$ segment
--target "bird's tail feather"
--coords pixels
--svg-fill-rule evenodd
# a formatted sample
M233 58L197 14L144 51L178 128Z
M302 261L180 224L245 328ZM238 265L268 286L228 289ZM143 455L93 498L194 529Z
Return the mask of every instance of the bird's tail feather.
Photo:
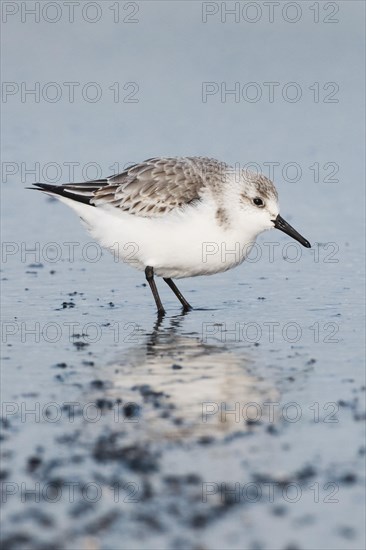
M34 186L28 189L39 190L45 192L51 195L56 195L87 204L91 206L95 206L91 202L91 200L94 196L94 192L108 184L108 179L102 179L100 180L96 180L78 183L70 183L61 185L57 185L42 183L35 183Z

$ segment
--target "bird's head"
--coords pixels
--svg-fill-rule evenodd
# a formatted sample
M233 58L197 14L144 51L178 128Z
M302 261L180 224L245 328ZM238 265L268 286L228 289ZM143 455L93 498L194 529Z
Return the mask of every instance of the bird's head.
M280 230L296 240L305 247L310 248L311 246L309 242L281 217L279 213L278 194L273 182L263 175L250 172L246 170L242 170L241 174L240 191L240 209L245 212L246 218L250 223L254 232L260 233L268 229L276 228Z

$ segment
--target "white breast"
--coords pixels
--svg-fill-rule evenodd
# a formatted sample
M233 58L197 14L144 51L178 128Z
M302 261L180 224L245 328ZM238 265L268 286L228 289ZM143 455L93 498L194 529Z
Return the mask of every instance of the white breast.
M241 263L249 252L256 237L251 230L242 225L239 229L231 226L228 230L217 222L215 205L209 201L203 202L194 207L190 206L185 209L154 218L147 218L131 215L111 206L93 207L63 198L63 201L76 210L86 225L89 232L102 246L108 249L121 260L142 271L147 266L153 266L156 275L165 277L178 278L209 274L225 271Z

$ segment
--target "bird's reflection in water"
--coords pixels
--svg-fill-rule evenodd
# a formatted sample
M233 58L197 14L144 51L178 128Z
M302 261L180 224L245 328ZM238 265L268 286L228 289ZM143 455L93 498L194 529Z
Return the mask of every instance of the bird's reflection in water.
M145 436L152 438L161 437L173 438L212 437L248 430L250 419L257 418L263 409L262 404L277 397L275 390L265 381L254 376L249 369L254 367L252 358L229 351L223 344L205 344L197 333L183 334L181 328L184 318L184 314L169 318L169 326L163 318L158 319L152 332L141 337L139 345L129 349L127 354L114 363L115 370L114 389L119 390L123 396L139 406L139 429L144 429Z

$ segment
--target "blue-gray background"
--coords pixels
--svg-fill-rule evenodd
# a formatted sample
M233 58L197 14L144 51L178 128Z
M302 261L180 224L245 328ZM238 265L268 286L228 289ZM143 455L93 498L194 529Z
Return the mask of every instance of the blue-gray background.
M64 242L90 242L72 211L23 188L37 181L68 181L70 163L75 163L74 180L111 174L119 166L160 155L207 155L236 164L257 163L266 173L268 163L277 163L274 180L280 192L281 212L314 244L320 255L303 249L299 261L291 264L278 253L273 264L264 253L262 260L215 277L183 281L181 287L195 306L210 307L180 319L165 319L167 335L173 338L173 344L162 343L162 356L170 358L175 346L192 369L204 379L216 354L229 346L238 363L226 372L229 387L239 384L244 366L259 377L258 388L264 379L283 403L297 401L308 411L312 403L343 403L337 425L288 424L276 443L259 429L254 451L245 438L232 443L234 450L216 434L214 447L196 446L195 432L178 436L178 449L166 450L166 438L153 436L154 444L163 457L156 467L161 474L198 474L198 515L208 513L199 496L202 481L242 483L258 478L258 467L267 479L300 479L299 471L310 465L317 471L309 479L316 483L338 483L341 498L337 505L300 500L295 506L282 501L278 505L292 510L278 513L259 505L233 507L214 524L187 520L187 509L197 505L181 490L182 513L172 520L168 513L172 497L155 484L154 498L135 506L124 519L96 532L89 526L105 513L121 512L113 503L101 501L76 524L68 501L47 510L51 523L40 538L36 515L15 496L8 508L6 536L10 539L19 528L28 536L28 548L49 542L66 533L64 546L140 548L361 548L365 545L360 524L363 451L360 426L363 381L364 147L364 3L359 1L278 3L271 23L266 3L228 2L226 8L240 11L224 18L225 2L108 2L75 4L74 22L69 22L69 9L62 3L40 2L40 22L24 10L36 7L34 2L2 2L2 187L3 261L4 378L3 398L14 403L67 401L71 392L76 401L95 399L87 390L91 377L110 381L113 398L131 389L130 373L117 382L113 373L117 355L140 366L143 383L152 384L145 358L132 361L135 351L126 337L115 342L109 332L78 354L65 333L57 342L22 334L33 323L66 322L133 323L148 337L155 322L152 300L140 274L117 264L106 254L94 264L78 254L73 263L66 256ZM63 452L50 422L24 422L13 414L7 442L8 462L5 466L8 481L35 483L34 477L27 478L25 456L42 455L45 464ZM225 339L220 331L215 350L198 347L203 358L200 368L186 351L192 344L177 339L193 335L202 347L204 323L220 323L229 330L237 323L256 322L262 327L267 320L283 324L295 320L302 328L302 337L295 347L281 335L274 343L263 336L258 347L232 334ZM166 382L184 421L203 399L194 376L186 393L198 397L188 404L169 385L171 370L156 373L155 384ZM55 266L40 254L23 257L20 250L51 242L58 243L65 255ZM78 453L83 456L86 481L99 479L85 442L78 442ZM229 90L239 85L242 96L213 94L202 100L204 82ZM95 103L83 99L82 87L95 82L103 95ZM281 170L290 162L302 170L297 182L286 181ZM292 82L302 93L298 102L286 101L281 92ZM149 417L143 430L126 436L136 443L151 440ZM54 82L62 95L57 102L46 101L44 85ZM245 98L245 84L252 83L263 94L256 103ZM52 364L66 361L70 375L56 380ZM159 515L160 529L136 519L139 513ZM60 467L66 480L75 473L66 451ZM179 313L174 296L162 291L170 316ZM337 342L326 342L326 323L337 323ZM285 247L287 238L274 234L262 236L258 242L277 241ZM125 464L112 462L116 477L141 474L125 474ZM20 90L40 85L39 101ZM93 374L82 364L88 352L95 363ZM79 83L72 103L65 82ZM268 81L277 83L273 102L268 100ZM315 341L313 323L320 323L320 343ZM95 442L106 427L93 425ZM63 302L75 301L76 307L58 311ZM59 431L70 432L70 424L60 424ZM41 482L48 478L46 469L38 474ZM210 401L224 400L219 391ZM117 82L121 101L113 95ZM172 336L168 322L178 326ZM230 400L246 401L241 393ZM319 166L319 178L314 178L314 166ZM308 365L315 364L313 372L305 374ZM185 454L179 445L184 441L188 447ZM116 307L107 309L112 298ZM318 85L319 99L313 99ZM36 512L44 508L33 503ZM15 516L21 527L12 523Z

